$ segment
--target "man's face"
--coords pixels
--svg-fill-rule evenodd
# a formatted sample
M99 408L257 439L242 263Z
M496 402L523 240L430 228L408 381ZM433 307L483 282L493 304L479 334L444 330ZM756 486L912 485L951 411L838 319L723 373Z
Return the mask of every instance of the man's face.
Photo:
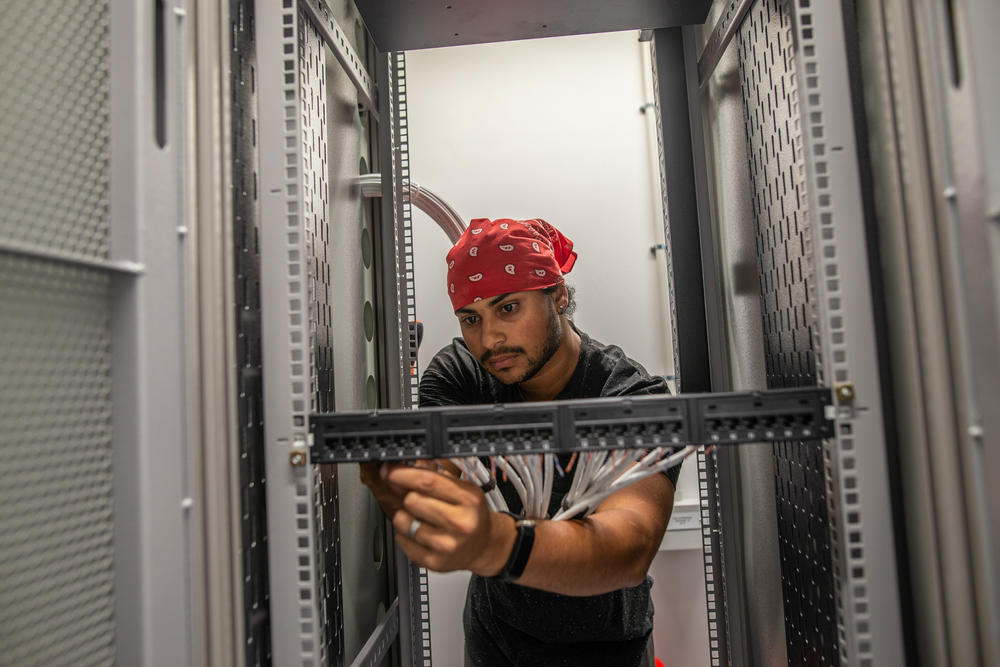
M523 382L534 376L556 352L562 340L561 320L551 297L539 289L505 294L469 304L456 312L465 342L484 368L501 382L508 385Z

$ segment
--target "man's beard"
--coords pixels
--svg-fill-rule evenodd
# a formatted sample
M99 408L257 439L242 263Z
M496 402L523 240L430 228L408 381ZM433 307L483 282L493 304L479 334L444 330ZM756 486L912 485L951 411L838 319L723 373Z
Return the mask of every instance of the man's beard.
M549 305L550 314L546 339L540 354L537 358L527 357L528 368L520 378L514 379L503 379L494 375L501 382L506 385L518 384L529 380L537 374L552 357L558 349L562 341L563 333L558 314L554 306L550 300ZM527 354L522 347L502 347L494 350L488 350L481 356L480 361L487 369L486 362L490 357L508 354Z

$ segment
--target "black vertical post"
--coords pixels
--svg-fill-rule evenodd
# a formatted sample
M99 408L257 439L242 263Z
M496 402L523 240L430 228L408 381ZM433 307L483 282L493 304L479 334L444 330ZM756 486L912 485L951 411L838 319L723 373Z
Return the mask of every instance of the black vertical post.
M706 308L706 284L711 284L711 298L718 296L712 266L705 274L702 253L711 262L714 255L711 242L703 248L699 209L697 167L705 164L696 161L690 110L698 108L697 100L689 100L689 71L681 28L663 28L653 32L653 58L664 219L671 314L674 342L674 359L678 390L682 392L709 392L712 388L708 322ZM699 453L698 465L709 633L709 652L711 665L729 665L730 653L720 501L718 463L714 456ZM712 333L717 336L722 328L717 325ZM711 234L711 225L705 225L705 234ZM715 345L723 344L720 338L715 338Z
M659 137L662 149L662 175L665 181L664 194L664 230L667 243L669 279L674 300L672 316L675 340L675 373L680 378L679 385L682 392L706 392L711 390L709 355L695 172L682 33L680 27L654 30L654 44Z

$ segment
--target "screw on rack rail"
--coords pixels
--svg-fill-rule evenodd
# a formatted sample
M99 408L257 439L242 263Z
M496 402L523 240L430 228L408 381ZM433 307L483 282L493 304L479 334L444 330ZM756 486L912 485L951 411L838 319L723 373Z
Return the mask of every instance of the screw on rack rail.
M306 465L307 460L307 451L305 446L295 446L290 450L289 459L290 464L295 467L301 467Z
M835 388L835 393L839 404L848 404L853 403L855 396L855 392L853 383L849 382L838 383Z

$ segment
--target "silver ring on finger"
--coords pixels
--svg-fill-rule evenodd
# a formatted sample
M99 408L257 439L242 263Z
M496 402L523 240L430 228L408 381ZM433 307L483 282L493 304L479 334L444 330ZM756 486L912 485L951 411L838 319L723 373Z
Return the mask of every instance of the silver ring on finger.
M421 520L414 518L410 524L408 529L407 534L410 540L414 540L417 532L423 523Z

